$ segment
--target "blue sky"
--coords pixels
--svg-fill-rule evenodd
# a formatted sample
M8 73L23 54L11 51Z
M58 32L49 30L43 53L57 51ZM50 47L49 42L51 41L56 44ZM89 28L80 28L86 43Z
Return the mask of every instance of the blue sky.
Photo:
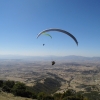
M0 55L7 55L11 54L12 55L20 55L39 56L51 55L64 56L69 55L90 56L100 56L100 0L0 0ZM74 35L77 39L79 43L78 47L73 40L68 36L62 33L56 32L51 32L47 33L52 36L52 40L49 36L41 35L37 40L36 38L37 34L43 30L47 29L50 28L58 28L63 29L69 32ZM44 42L45 46L41 46Z

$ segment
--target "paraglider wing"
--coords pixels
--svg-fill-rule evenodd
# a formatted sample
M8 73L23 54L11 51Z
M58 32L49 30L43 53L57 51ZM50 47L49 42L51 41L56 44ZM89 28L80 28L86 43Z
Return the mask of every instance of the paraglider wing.
M50 28L52 29L47 29L41 32L37 35L37 38L42 34L46 32L53 31L58 31L66 34L70 36L76 43L78 46L78 42L76 38L70 33L64 30L60 29Z
M46 33L41 33L44 34L52 38L52 36Z
M52 61L52 65L56 64L55 63L55 61Z

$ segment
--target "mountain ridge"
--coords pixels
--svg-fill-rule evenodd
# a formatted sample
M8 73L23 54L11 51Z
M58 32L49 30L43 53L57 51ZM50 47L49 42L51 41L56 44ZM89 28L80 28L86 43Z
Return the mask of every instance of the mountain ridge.
M40 61L46 60L44 61L53 60L59 60L66 61L64 60L70 61L68 60L73 61L100 61L100 57L91 57L79 56L75 55L63 56L52 56L54 55L48 56L29 56L15 55L0 55L0 59L19 59L32 60L42 60Z

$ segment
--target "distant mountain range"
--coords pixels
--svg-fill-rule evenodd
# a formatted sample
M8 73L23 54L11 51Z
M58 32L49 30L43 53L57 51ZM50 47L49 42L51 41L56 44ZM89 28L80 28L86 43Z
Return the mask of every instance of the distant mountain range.
M56 60L65 61L96 61L100 62L100 57L91 57L77 56L73 55L67 56L27 56L13 55L0 55L0 59L21 59L34 60L40 60L41 61L46 60L46 61L51 60L55 60L58 61Z

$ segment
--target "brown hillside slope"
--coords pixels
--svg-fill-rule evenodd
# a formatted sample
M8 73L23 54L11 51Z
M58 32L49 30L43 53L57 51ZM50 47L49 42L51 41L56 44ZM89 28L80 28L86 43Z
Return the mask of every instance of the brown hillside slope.
M33 100L29 98L26 98L15 96L14 95L10 93L0 92L0 100Z

